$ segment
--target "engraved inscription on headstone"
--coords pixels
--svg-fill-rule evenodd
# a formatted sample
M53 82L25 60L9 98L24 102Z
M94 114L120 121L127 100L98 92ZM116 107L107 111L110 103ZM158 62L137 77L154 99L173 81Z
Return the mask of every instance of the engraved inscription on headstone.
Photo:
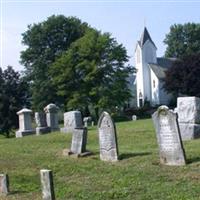
M103 112L100 117L98 123L99 140L100 148L100 159L104 161L117 161L118 159L118 150L117 137L116 132L115 125L112 120L110 116L107 112Z
M80 129L76 129L73 131L72 140L71 149L70 149L73 154L80 154L85 152L86 151L87 135L87 128L84 128Z
M185 153L183 147L180 133L177 120L177 114L172 111L166 106L160 106L156 112L152 115L153 120L156 131L157 139L159 147L160 153L160 160L161 164L170 165L185 165Z

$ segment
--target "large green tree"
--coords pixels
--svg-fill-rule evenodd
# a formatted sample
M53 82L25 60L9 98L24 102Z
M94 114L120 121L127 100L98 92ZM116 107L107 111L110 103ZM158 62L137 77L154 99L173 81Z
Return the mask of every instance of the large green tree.
M24 106L27 105L28 101L28 94L27 92L28 86L24 79L20 76L19 72L14 71L14 69L10 66L8 66L6 70L2 71L0 67L0 133L9 136L9 134L12 129L13 128L17 128L18 124L18 117L16 113L18 111Z
M181 59L176 61L172 66L166 73L165 81L164 83L164 87L168 92L172 93L176 96L180 95L196 96L200 97L200 52L199 54L189 55L190 56L185 56Z
M57 94L61 96L65 99L65 105L66 109L78 108L82 110L91 106L95 111L96 117L98 117L99 109L111 109L117 106L122 106L127 99L131 97L127 84L127 80L128 76L131 71L130 67L124 65L128 60L127 53L124 47L120 44L107 33L102 34L101 32L94 30L89 30L83 37L73 43L68 51L61 56L51 67L51 71L52 79L57 91Z
M200 53L200 24L198 23L188 23L184 24L175 24L170 27L170 32L167 34L165 39L164 42L167 46L165 54L166 57L171 57L180 58L184 56L193 54L198 53Z
M87 24L82 22L78 19L74 17L66 17L62 15L55 16L53 15L46 20L40 23L31 25L28 26L28 30L21 35L23 36L22 43L27 46L26 50L21 52L21 63L25 66L26 72L27 77L31 84L32 102L33 108L37 109L41 109L47 104L51 102L55 102L59 101L59 100L54 87L51 81L51 77L49 73L49 66L54 63L57 58L70 47L71 43L75 41L84 35L85 31L89 28Z

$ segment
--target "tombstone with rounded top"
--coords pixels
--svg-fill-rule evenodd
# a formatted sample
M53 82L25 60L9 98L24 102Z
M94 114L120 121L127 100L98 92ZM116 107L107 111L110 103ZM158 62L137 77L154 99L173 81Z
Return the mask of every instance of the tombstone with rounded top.
M46 114L46 118L47 126L49 127L51 131L55 131L59 130L58 117L58 112L59 108L54 104L50 103L52 104L48 104L44 109L44 110Z
M135 121L137 120L137 116L136 115L132 115L132 120Z
M18 117L19 115L19 129L16 133L16 137L21 137L26 136L32 134L36 133L35 132L35 130L33 130L32 126L32 122L31 118L32 110L25 108L24 108L18 112L17 113Z
M100 150L100 159L104 161L117 161L118 159L118 150L117 137L115 125L111 117L108 112L103 112L100 117L98 123L99 140Z
M185 157L185 153L182 142L177 119L177 114L171 110L166 106L160 106L156 112L152 115L153 120L156 131L157 140L159 148L160 156L160 160L161 164L168 165L184 165L186 164Z

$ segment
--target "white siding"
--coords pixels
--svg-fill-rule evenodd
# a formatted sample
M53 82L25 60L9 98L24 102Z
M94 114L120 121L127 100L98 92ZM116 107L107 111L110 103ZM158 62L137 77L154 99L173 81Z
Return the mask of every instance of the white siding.
M155 74L152 70L153 69L150 69L151 73L151 93L152 91L151 95L152 97L151 101L151 105L156 106L154 105L158 105L160 104L159 95L159 80Z

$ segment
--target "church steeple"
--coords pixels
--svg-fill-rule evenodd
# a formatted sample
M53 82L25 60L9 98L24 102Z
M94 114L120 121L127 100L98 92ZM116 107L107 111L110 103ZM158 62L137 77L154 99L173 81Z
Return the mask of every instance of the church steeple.
M156 46L151 38L149 33L146 27L144 27L144 30L141 36L139 43L141 47L145 44L145 43L148 39L156 48Z

